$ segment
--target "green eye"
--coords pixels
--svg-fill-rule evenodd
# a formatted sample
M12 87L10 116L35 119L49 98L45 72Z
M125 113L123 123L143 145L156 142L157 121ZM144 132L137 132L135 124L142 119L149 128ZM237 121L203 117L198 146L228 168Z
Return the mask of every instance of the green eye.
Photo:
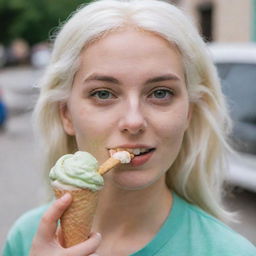
M172 94L169 90L163 89L157 89L159 90L155 90L152 94L152 97L159 99L163 99L171 95Z
M106 90L100 90L95 92L91 95L100 99L108 99L113 98L113 94L110 92Z

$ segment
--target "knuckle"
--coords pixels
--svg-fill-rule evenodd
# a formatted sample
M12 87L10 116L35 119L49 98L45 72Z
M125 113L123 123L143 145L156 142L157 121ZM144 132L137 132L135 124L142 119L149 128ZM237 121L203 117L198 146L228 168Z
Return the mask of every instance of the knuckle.
M94 236L96 237L90 238L92 239L88 241L90 249L93 251L100 245L101 239L99 236Z
M51 217L48 215L46 214L42 216L41 220L41 224L46 225L50 223L51 221Z

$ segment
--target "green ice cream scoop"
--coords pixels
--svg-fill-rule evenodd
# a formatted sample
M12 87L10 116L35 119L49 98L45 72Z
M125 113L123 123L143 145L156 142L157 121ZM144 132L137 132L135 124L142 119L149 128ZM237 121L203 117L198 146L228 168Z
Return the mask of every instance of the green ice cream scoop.
M103 187L104 183L103 177L97 172L99 166L97 161L91 154L87 152L78 151L74 154L68 154L64 155L58 159L54 167L50 171L49 176L52 182L56 181L60 184L73 186L77 188L84 189L99 190Z

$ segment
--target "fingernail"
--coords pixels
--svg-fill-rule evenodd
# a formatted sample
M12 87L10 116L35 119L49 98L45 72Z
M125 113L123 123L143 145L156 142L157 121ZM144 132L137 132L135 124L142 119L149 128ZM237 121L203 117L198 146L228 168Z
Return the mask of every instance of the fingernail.
M101 239L102 235L100 233L96 232L91 232L89 236L89 238L93 237L97 237Z
M100 238L102 238L102 235L101 234L97 232L96 235L97 236Z

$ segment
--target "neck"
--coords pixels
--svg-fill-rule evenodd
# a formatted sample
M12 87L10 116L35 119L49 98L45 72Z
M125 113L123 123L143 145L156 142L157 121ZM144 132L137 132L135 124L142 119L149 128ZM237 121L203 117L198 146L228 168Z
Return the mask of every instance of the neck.
M169 213L172 201L172 199L170 191L165 184L164 176L163 179L148 187L140 190L123 190L114 186L111 184L105 184L104 188L101 192L97 211L94 221L93 228L96 231L102 233L103 237L109 236L109 233L114 234L119 237L125 234L125 236L134 235L136 233L148 232L154 236L167 217Z

